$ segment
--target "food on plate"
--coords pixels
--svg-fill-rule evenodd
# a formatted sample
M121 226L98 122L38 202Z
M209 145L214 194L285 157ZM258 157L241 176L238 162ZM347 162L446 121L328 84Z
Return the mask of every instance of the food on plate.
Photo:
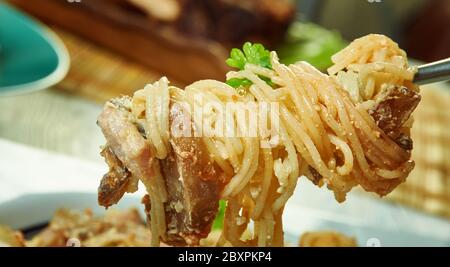
M94 247L143 247L150 246L151 242L151 234L148 230L138 212L135 208L123 210L109 210L103 215L96 215L95 217L90 209L80 210L60 208L55 213L47 226L39 230L35 230L31 233L26 230L25 231L29 238L26 239L21 231L14 230L7 226L0 225L0 247L62 247L71 246ZM357 246L355 239L334 231L319 231L317 232L307 232L302 235L298 244L301 247L344 247ZM221 237L221 227L214 228L208 236L208 237L201 240L199 245L203 247L215 246ZM161 242L160 246L168 246ZM251 236L248 232L244 235Z
M124 211L110 210L103 216L94 216L91 210L87 209L83 211L72 210L68 209L59 209L54 215L48 226L36 235L30 240L26 242L26 246L33 247L50 247L73 246L100 247L106 246L135 247L148 246L151 238L151 235L141 217L136 209L131 209Z
M99 189L99 204L108 207L120 200L125 192L136 192L139 181L145 186L147 194L143 199L152 235L152 245L157 246L162 241L170 245L196 246L209 234L221 200L226 202L222 233L216 245L249 246L280 246L284 245L282 218L284 207L294 191L299 177L306 177L319 187L324 185L333 192L337 201L342 202L351 189L359 185L367 191L383 196L389 193L405 180L415 165L411 159L412 141L409 133L413 123L412 113L420 101L419 87L412 82L416 69L408 67L406 53L387 36L372 34L356 40L332 57L333 64L325 75L306 62L285 65L279 62L277 54L269 51L259 44L245 43L242 50L233 49L226 63L237 70L226 73L226 82L211 80L201 80L182 89L171 85L165 77L135 92L133 96L124 96L108 101L97 121L107 141L102 151L110 170L102 179Z
M7 226L0 225L0 247L7 247L11 246L16 247L21 247L25 246L25 241L23 236L21 232L17 231L15 231L9 227Z
M356 247L358 246L355 238L344 235L344 234L333 231L318 231L316 232L307 232L302 235L299 241L299 247Z

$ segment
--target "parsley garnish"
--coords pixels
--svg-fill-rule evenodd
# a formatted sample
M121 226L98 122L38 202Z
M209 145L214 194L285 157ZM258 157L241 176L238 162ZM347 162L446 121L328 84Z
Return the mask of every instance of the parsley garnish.
M226 59L226 64L231 67L238 68L236 69L243 70L246 64L248 63L264 67L272 70L270 59L270 51L264 48L263 44L254 44L247 42L243 45L243 49L233 48L230 53L230 58ZM241 87L248 87L253 83L249 80L244 78L231 78L226 81L227 84L235 88ZM274 84L267 77L259 76L271 86Z

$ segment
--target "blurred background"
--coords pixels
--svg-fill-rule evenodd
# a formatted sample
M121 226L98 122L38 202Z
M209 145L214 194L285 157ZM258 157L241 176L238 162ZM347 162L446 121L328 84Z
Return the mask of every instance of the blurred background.
M69 0L8 0L0 3L11 6L44 23L62 40L70 56L70 69L64 79L46 90L27 94L1 96L2 68L2 53L0 49L0 140L7 140L100 163L99 146L105 141L94 123L104 101L122 94L129 94L164 75L174 84L182 86L199 79L210 78L222 80L227 70L225 62L231 47L240 47L246 40L260 42L278 52L282 62L290 63L305 59L323 71L331 64L330 56L345 46L349 41L370 33L379 33L387 35L399 43L416 64L450 57L450 1L446 0L314 0ZM437 84L422 88L423 100L415 116L416 120L413 136L415 143L414 158L417 166L408 181L387 197L386 201L450 219L450 135L447 128L450 123L448 108L450 101L448 84ZM13 21L6 21L1 27L11 29L17 26ZM0 149L1 158L10 153ZM29 43L29 50L33 51L33 44ZM1 166L4 175L6 166Z

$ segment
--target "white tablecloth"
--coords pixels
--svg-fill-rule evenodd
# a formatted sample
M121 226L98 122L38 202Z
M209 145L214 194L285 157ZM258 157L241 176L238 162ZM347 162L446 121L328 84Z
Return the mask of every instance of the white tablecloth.
M2 139L0 139L0 202L6 201L24 194L31 193L62 192L66 191L87 192L95 192L99 182L100 177L106 172L108 166L68 156L34 148Z

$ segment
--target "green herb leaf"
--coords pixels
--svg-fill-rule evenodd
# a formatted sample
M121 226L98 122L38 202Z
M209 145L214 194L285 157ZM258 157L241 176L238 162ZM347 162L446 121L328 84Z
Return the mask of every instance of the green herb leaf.
M259 79L260 78L266 82L269 86L274 87L275 85L271 80L270 78L263 76L259 75Z
M248 63L264 67L269 69L273 69L270 62L270 51L266 49L261 43L253 44L247 41L243 46L242 50L235 48L232 49L230 53L230 58L226 59L226 64L231 67L236 68L240 70L244 69L246 64ZM248 87L253 83L247 79L233 78L227 80L227 84L235 88L241 87ZM261 80L262 79L271 86L274 84L266 77L260 76Z
M219 210L213 223L212 228L214 230L219 230L223 229L223 225L224 217L226 206L226 201L222 200L220 200L219 203Z
M243 52L240 50L236 48L233 48L230 53L230 59L229 57L226 61L227 65L228 65L231 67L237 68L241 70L244 69L245 65L247 61Z
M251 81L245 78L231 78L226 81L227 84L234 88L242 87L246 87L251 85L252 83Z
M254 44L250 43L251 42L246 42L243 46L242 50L235 48L231 49L230 56L226 61L227 65L242 70L244 69L247 63L258 65L267 68L271 69L272 67L270 63L270 51L266 49L263 45L258 43Z

